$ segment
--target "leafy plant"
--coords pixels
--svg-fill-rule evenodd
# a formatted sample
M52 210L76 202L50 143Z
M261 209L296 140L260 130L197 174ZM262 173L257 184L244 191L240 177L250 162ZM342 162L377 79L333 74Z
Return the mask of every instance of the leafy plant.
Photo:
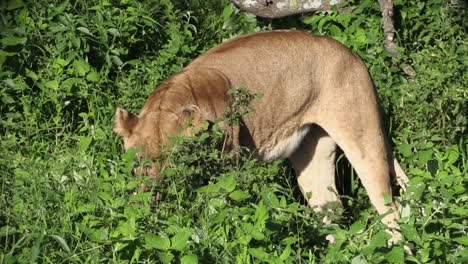
M429 0L394 0L399 57L392 57L383 50L380 10L376 0L349 1L344 5L353 8L347 13L336 9L307 16L297 16L276 20L257 18L240 11L227 1L172 1L100 0L78 1L57 0L33 1L10 0L0 2L0 168L0 263L40 262L45 263L210 263L465 263L468 259L466 233L467 142L466 7L462 1ZM315 215L305 202L288 164L280 161L270 164L258 163L249 152L242 150L238 164L219 150L225 136L219 126L206 127L194 138L178 138L162 180L155 182L131 172L139 164L134 151L123 153L120 141L112 132L112 116L116 105L136 111L159 83L180 70L195 57L222 41L241 34L277 28L293 28L333 37L355 51L368 66L387 116L385 120L394 149L411 180L408 190L399 197L401 208L401 230L414 256L405 255L402 245L388 246L384 228L350 167L341 156L338 161L339 190L343 203L342 216L329 212L325 215L335 221L330 225L322 224L323 215ZM233 122L248 111L248 102L257 97L237 90L232 93L239 99L226 117ZM151 192L134 193L142 183L152 188ZM324 238L332 233L338 241L329 245ZM408 67L416 74L409 76L402 70Z

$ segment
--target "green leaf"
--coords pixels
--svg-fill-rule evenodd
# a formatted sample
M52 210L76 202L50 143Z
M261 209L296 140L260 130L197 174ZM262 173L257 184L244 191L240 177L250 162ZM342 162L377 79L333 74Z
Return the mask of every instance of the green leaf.
M130 240L134 240L136 237L136 231L137 227L136 225L136 221L135 217L131 217L126 220L128 221L120 221L118 225L118 229L125 239Z
M79 140L79 152L83 152L86 151L92 141L92 137L79 136L77 137Z
M39 78L36 73L35 73L32 71L28 69L26 69L26 76L34 80L35 81L37 81Z
M112 61L115 65L120 66L123 64L123 63L119 57L114 55L112 55L111 58Z
M168 252L161 252L159 253L158 254L159 259L162 263L166 264L167 262L167 264L171 263L175 256L172 253Z
M262 261L268 262L270 255L261 248L252 248L248 249L249 253L254 257Z
M11 36L7 36L3 38L0 41L4 46L15 46L21 44L25 44L27 40L27 38L22 38Z
M9 226L2 226L0 229L0 237L8 236L16 233L17 232L16 228Z
M59 86L59 84L57 80L51 80L53 81L49 81L45 83L45 86L49 88L54 90L58 90Z
M265 238L264 234L259 230L258 226L255 226L249 223L243 223L241 226L243 232L247 235L257 240L264 240Z
M412 146L408 144L402 144L398 146L398 149L401 154L405 157L407 158L412 156L413 155L412 150Z
M78 78L68 78L61 83L62 88L67 89L69 89L74 86L82 83L82 79Z
M141 202L150 201L152 196L152 193L150 192L138 192L137 194L133 195L130 199L130 201L136 201Z
M200 193L215 193L219 192L220 188L217 184L209 184L205 186L203 186L197 189L197 192Z
M248 193L243 191L237 190L233 192L228 196L232 199L238 202L245 200L250 198L252 196Z
M23 1L21 0L11 0L6 2L8 2L7 10L12 10L17 9L21 7L24 7L25 5Z
M39 234L36 238L33 246L30 250L29 257L29 263L35 263L40 253L41 246L44 236L44 234Z
M229 192L231 192L235 189L236 185L236 181L234 177L235 176L230 175L228 176L227 176L220 178L216 185L218 185L222 188Z
M181 264L198 264L198 257L195 255L184 255L181 259Z
M417 244L421 246L422 246L422 241L417 231L414 227L407 224L401 224L400 227L403 234L407 239L413 241Z
M97 195L99 198L105 201L112 201L113 199L111 195L109 193L105 192L98 192Z
M352 259L351 264L368 264L367 260L362 256L358 255L359 256L356 256Z
M79 76L85 76L88 71L90 70L90 66L85 60L81 59L77 60L76 59L73 63L74 67L76 71Z
M111 28L107 30L112 36L117 37L121 36L119 30L115 28Z
M188 242L189 239L192 234L193 233L189 230L181 230L175 235L171 238L171 248L175 250L182 251L187 246Z
M457 147L455 146L456 147L452 147L445 156L446 156L447 160L445 164L445 167L449 167L447 166L454 164L458 159L460 155L459 154Z
M57 235L49 235L53 238L59 243L62 248L63 249L68 253L72 252L71 251L68 245L65 240L61 237Z
M77 30L85 34L86 35L92 36L91 32L90 34L89 28L88 30L86 27L77 27Z
M391 249L392 250L384 255L385 259L391 263L404 263L404 250L402 247L398 246L395 246Z
M460 244L464 246L468 246L468 236L463 236L465 237L460 237L452 239L455 241L459 244Z
M256 221L256 225L261 227L265 225L265 223L269 216L268 215L268 210L264 205L263 200L261 200L258 205L255 212L254 218Z
M284 261L291 255L292 251L291 247L289 246L291 245L287 245L287 246L282 253L279 258L283 261Z
M368 255L373 254L376 248L385 247L387 246L387 241L386 236L390 236L387 233L383 232L379 232L374 236L366 248L363 249L361 253L365 255Z
M92 71L86 76L86 80L88 81L95 82L99 82L100 78L100 74L97 72Z
M419 164L422 165L427 164L428 161L432 158L433 152L432 150L426 150L424 151L420 151L418 154Z
M5 50L0 50L0 67L2 66L5 61L6 61L7 57L13 56L14 55L18 53L9 52L3 51Z
M167 250L171 247L170 240L168 237L160 237L153 234L146 234L145 237L145 245L149 248L164 250Z
M365 229L365 223L361 221L357 221L352 224L349 230L350 233L353 234L362 233Z

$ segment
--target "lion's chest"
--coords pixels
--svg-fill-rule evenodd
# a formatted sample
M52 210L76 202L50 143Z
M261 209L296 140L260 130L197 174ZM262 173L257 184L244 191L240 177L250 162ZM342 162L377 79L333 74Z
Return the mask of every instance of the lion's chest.
M260 154L261 158L265 161L270 161L282 158L286 158L290 156L299 146L308 132L310 127L307 126L297 129L293 134L275 141L277 142L270 147L266 147L260 150Z

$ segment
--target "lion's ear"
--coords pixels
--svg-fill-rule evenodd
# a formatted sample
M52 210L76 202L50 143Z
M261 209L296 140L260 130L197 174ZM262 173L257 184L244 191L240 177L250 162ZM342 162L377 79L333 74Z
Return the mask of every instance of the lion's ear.
M182 126L183 125L187 122L191 122L195 127L201 126L201 124L206 120L203 118L203 114L198 106L194 105L190 105L188 106L183 108L179 116L179 122Z
M114 119L114 132L115 132L121 136L126 137L130 136L132 132L138 123L139 119L138 117L127 111L121 108L117 108L115 112Z

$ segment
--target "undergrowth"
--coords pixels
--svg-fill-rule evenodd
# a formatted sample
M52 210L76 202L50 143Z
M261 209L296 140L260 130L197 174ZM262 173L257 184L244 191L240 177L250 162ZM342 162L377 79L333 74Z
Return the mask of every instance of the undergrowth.
M400 55L392 56L384 51L380 11L377 0L351 0L346 4L355 8L342 14L335 9L310 15L271 20L258 18L240 11L226 1L172 1L100 0L78 1L57 0L31 1L12 0L0 2L0 169L2 173L0 185L0 263L266 263L464 263L468 262L467 215L467 86L466 4L462 1L430 0L395 0L395 24ZM368 67L379 93L394 151L411 180L408 191L398 198L402 207L401 229L414 256L405 255L402 245L388 246L385 230L354 173L344 158L339 156L337 174L343 206L335 209L343 214L326 213L334 224L322 225L322 215L315 215L305 202L287 162L260 163L242 150L238 164L217 148L224 136L217 127L205 128L196 138L180 138L179 147L171 155L172 165L164 171L164 179L156 183L131 173L138 164L133 151L124 153L121 141L112 131L112 115L117 105L136 112L159 83L180 70L198 55L222 41L244 33L281 28L293 28L335 38L360 55ZM133 193L142 182L151 186L152 192ZM324 238L333 233L338 241L329 245ZM413 74L404 73L409 66ZM153 199L158 192L161 199Z

